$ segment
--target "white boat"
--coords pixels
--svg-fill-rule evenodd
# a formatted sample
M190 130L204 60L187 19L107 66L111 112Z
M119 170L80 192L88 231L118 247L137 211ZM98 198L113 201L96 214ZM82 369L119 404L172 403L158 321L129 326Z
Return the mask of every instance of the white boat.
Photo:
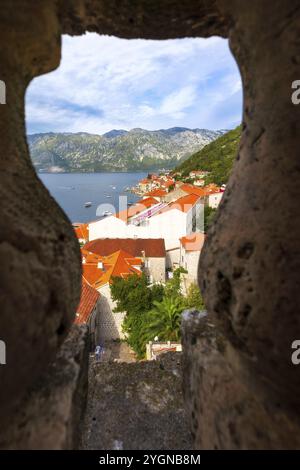
M92 204L92 202L87 202L83 205L87 208L90 207Z
M113 196L109 195L106 195L106 198L111 198Z
M105 210L102 214L102 216L105 216L112 215L112 212L106 211Z

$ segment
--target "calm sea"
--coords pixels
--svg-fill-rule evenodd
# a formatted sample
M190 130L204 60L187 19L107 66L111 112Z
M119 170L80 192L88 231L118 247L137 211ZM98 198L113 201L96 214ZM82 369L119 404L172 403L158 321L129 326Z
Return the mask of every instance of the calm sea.
M132 193L126 191L126 188L134 186L138 181L146 176L146 173L78 173L64 174L38 174L42 181L72 222L86 222L100 218L103 211L114 212L119 210L119 196L127 196L129 204L134 202L140 198ZM87 208L84 206L86 202L92 202L91 206ZM98 214L96 216L96 211L99 205Z

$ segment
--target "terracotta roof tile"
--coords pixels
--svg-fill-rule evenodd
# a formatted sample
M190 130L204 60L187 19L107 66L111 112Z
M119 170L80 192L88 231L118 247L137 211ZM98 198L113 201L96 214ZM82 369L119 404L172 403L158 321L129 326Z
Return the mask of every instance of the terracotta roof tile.
M95 287L98 288L112 281L112 277L122 277L124 278L132 274L140 275L141 271L135 267L137 266L141 266L143 261L139 258L134 258L128 253L122 250L120 250L105 258L105 264L106 268L103 274L99 280L95 282Z
M164 238L157 239L127 238L103 238L91 241L86 244L83 249L101 256L107 256L121 249L127 252L134 257L142 257L144 251L146 257L165 257L166 255Z
M131 206L127 209L116 214L115 213L115 217L120 219L124 221L126 221L130 218L142 212L152 206L159 203L158 202L158 201L152 197L147 197L147 198L139 200L137 203Z
M89 235L88 224L84 223L73 223L73 227L75 232L78 239L83 239L87 241L89 239Z
M168 193L165 190L161 189L157 188L159 189L155 189L147 193L146 195L150 197L162 197L166 195Z
M112 277L116 276L125 277L134 273L139 275L142 271L138 268L142 265L142 258L134 256L124 250L120 249L110 253L109 255L103 256L93 253L86 249L82 249L82 257L83 261L82 268L84 280L88 282L88 284L97 289L111 281Z
M189 194L181 197L171 203L165 208L160 211L160 213L166 212L173 209L176 209L186 213L195 205L200 198L198 195L194 194Z
M185 249L187 251L201 251L205 238L205 234L199 232L195 232L181 238L180 241L182 245Z
M207 196L212 193L219 192L220 188L216 185L212 184L200 188L193 185L188 184L184 184L180 186L180 189L184 191L189 194L195 194L201 197L203 197Z
M77 308L76 316L75 321L76 324L80 324L87 323L92 312L100 296L99 292L88 284L84 278L82 278L82 286L80 302Z

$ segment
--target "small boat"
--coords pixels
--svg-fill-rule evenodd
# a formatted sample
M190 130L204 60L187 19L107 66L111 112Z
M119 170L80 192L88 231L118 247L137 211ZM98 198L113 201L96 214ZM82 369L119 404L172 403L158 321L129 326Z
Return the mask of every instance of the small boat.
M106 195L106 198L111 198L113 196L109 195Z
M110 185L110 186L112 189L116 189L116 186Z
M89 207L92 206L92 202L87 202L83 205L87 208Z
M102 214L102 216L105 216L112 215L112 212L106 211L105 210Z

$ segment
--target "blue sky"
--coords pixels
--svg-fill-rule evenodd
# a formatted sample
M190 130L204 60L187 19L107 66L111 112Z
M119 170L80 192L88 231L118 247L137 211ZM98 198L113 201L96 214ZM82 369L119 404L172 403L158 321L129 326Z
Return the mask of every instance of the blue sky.
M240 75L236 64L229 50L227 40L215 37L207 39L180 39L163 41L127 40L90 33L79 37L63 37L61 66L56 70L33 80L26 93L26 120L28 133L47 132L85 132L101 134L112 129L130 129L139 127L151 130L179 126L192 128L231 129L241 122L242 92Z

